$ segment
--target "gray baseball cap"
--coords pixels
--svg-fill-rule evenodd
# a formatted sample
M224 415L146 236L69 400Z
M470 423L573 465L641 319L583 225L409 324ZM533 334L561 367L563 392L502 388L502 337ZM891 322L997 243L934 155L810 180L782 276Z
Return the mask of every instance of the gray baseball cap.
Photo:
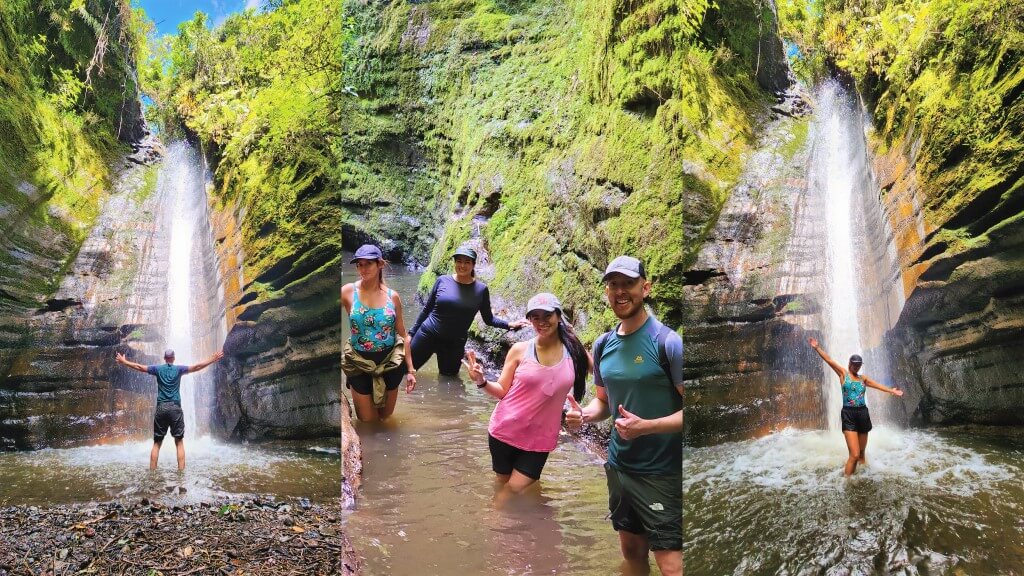
M601 281L607 281L608 277L615 273L619 273L631 278L637 278L641 277L646 278L646 274L643 264L637 259L630 256L623 255L615 258L608 266Z
M371 260L378 260L383 259L383 254L380 248L371 244L364 244L358 248L350 262L350 263L354 263L358 260L362 259Z
M477 252L472 248L466 245L462 245L455 250L453 256L464 256L469 258L476 262L477 258Z
M175 353L173 349L167 348L164 352L164 358L170 358L175 356Z
M554 295L550 293L539 293L531 298L528 302L526 313L527 315L534 310L542 310L548 312L552 312L556 310L560 312L562 311L562 306L558 298Z

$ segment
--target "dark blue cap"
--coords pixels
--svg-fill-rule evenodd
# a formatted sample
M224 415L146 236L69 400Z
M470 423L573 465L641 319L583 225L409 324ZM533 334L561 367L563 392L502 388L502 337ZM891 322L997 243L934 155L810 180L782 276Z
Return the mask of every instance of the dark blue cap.
M383 259L383 254L380 248L371 244L364 244L358 248L350 262L350 263L354 263L358 260L362 259L369 260L378 260Z
M862 356L855 354L850 357L850 363L853 364L859 365L863 364Z

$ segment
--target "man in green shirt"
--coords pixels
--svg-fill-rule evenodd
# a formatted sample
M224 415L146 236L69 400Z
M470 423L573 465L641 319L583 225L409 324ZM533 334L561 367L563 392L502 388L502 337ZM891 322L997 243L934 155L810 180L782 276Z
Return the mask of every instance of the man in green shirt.
M181 407L180 388L181 375L200 371L223 357L223 352L219 351L205 361L189 366L174 364L175 355L173 350L167 349L164 354L165 364L147 366L129 361L122 353L116 353L116 362L131 369L156 376L158 387L157 403L154 418L154 441L150 456L150 469L156 469L160 450L163 439L169 428L175 442L178 470L183 472L185 464L185 457L183 440L184 434L184 419Z
M679 335L665 327L647 311L644 303L652 287L640 260L622 255L610 263L603 278L608 302L620 322L617 328L599 337L594 346L596 395L584 409L576 405L565 415L568 426L602 421L611 415L610 407L614 407L615 418L608 449L608 461L605 466L609 490L609 504L613 526L619 535L621 550L626 561L639 567L647 567L649 552L653 552L661 573L667 576L682 575L682 385L683 345Z

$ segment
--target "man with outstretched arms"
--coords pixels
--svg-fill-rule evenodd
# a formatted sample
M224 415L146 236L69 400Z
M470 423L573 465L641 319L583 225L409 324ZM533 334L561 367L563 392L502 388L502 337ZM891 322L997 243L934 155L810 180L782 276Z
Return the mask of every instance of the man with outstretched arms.
M180 387L181 375L198 372L223 357L223 352L219 351L203 362L189 366L174 364L175 355L173 350L167 349L164 354L164 364L148 366L129 361L120 353L115 354L117 363L135 370L153 375L157 378L158 394L154 419L154 441L150 456L150 469L156 469L161 445L169 428L175 441L178 470L183 472L185 464L185 457L183 440L184 434L184 419L181 406Z

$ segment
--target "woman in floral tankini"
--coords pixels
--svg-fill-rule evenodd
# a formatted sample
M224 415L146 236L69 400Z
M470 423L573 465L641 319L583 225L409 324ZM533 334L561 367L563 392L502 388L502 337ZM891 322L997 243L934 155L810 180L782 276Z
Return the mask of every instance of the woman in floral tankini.
M379 364L390 359L400 337L404 343L410 341L402 317L402 305L400 296L385 284L383 270L386 264L381 251L377 246L365 245L358 249L350 263L354 263L360 280L342 286L342 304L349 316L351 331L349 342L352 351L374 364ZM347 385L351 388L357 419L364 421L386 420L393 413L396 405L399 385L405 379L407 393L412 392L416 384L415 372L413 368L411 354L405 354L398 364L381 374L386 390L382 405L375 404L373 396L373 376L369 374L347 374Z

